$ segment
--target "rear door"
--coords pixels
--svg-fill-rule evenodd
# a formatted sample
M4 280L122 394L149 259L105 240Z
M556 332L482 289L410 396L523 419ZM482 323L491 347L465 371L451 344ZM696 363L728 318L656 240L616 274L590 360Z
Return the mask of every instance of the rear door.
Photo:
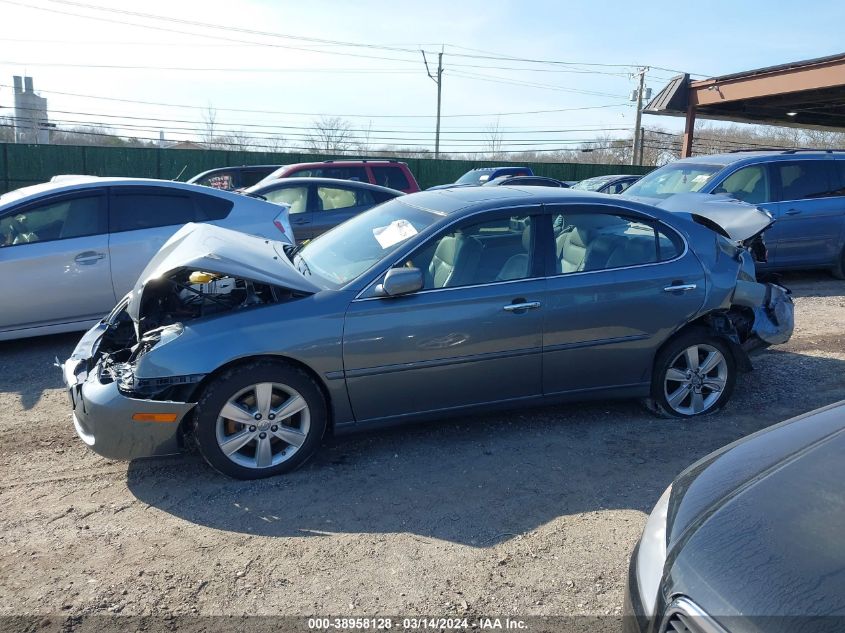
M776 222L766 234L766 241L776 241L776 254L771 263L780 267L825 266L834 264L841 251L840 237L845 216L845 199L840 188L832 159L806 159L802 160L772 162L771 166L778 194L778 201L773 210Z
M680 326L699 310L705 299L705 276L699 260L687 249L683 237L669 227L620 207L583 205L558 205L550 207L555 231L553 243L546 246L548 258L547 299L543 315L543 394L584 393L607 388L622 390L634 395L646 392L656 349Z
M86 191L67 195L54 196L0 213L0 330L6 330L96 319L109 312L115 303L110 274L105 193L101 191Z

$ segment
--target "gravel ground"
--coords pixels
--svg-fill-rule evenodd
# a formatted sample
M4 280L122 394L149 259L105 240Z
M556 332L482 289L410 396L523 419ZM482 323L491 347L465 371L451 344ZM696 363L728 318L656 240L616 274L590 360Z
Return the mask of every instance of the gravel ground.
M619 614L628 559L652 504L681 468L723 444L791 416L845 398L845 283L821 274L790 275L783 280L796 294L796 331L792 341L755 357L756 372L740 377L732 402L722 413L688 424L655 419L632 401L559 406L415 426L331 440L305 468L284 478L245 483L219 477L196 456L119 463L95 456L75 437L54 357L66 358L79 335L0 343L0 614L241 615L484 614L511 615Z

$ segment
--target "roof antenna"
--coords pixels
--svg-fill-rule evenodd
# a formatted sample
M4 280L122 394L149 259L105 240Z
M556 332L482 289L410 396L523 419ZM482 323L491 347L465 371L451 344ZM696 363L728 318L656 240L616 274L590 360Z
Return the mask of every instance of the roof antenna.
M186 164L175 178L171 179L174 181L179 181L179 180L186 170L188 165Z

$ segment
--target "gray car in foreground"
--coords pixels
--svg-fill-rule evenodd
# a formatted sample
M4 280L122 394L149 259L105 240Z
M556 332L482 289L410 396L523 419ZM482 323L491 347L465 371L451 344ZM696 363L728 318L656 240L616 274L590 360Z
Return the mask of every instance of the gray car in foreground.
M681 473L658 501L632 557L625 601L624 630L628 633L669 633L679 631L694 633L790 633L794 632L831 633L845 631L845 493L841 484L845 478L845 402L840 402L771 427L711 453Z
M108 313L117 301L131 289L144 267L171 235L187 223L205 222L291 243L294 239L286 208L257 199L195 185L152 179L69 176L56 181L19 189L0 195L0 340L86 330Z
M754 262L742 241L755 238L772 223L768 213L735 201L727 213L717 205L694 213L672 213L619 198L558 188L459 188L402 196L358 215L302 247L294 248L209 226L186 227L176 234L150 263L132 290L102 322L88 332L64 367L77 433L97 453L116 459L174 453L190 438L213 467L237 478L257 478L287 471L307 460L324 435L418 419L460 415L466 411L595 398L642 398L659 414L683 419L712 412L726 404L739 371L750 370L749 349L788 340L794 323L789 293L777 285L754 282ZM707 215L726 220L717 232Z

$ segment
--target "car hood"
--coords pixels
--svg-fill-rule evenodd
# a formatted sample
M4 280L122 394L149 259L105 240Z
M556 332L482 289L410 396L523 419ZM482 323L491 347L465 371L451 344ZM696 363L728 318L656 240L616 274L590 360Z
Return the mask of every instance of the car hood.
M130 294L127 309L129 316L137 323L144 288L149 282L179 268L186 268L224 274L287 288L295 291L313 294L322 289L308 280L298 272L284 254L282 242L262 238L208 224L189 223L176 232L162 247L144 269Z
M670 591L688 595L711 615L799 615L808 613L845 615L845 540L841 539L845 518L845 495L841 483L845 475L845 403L838 403L807 415L784 422L717 451L691 467L676 480L670 500L669 555Z
M658 199L633 196L628 197L633 200L649 204L670 212L689 214L694 221L704 217L702 224L707 225L708 221L717 225L733 240L738 243L751 239L765 230L775 221L772 215L764 209L741 201L726 194L687 193L674 195L664 199Z

